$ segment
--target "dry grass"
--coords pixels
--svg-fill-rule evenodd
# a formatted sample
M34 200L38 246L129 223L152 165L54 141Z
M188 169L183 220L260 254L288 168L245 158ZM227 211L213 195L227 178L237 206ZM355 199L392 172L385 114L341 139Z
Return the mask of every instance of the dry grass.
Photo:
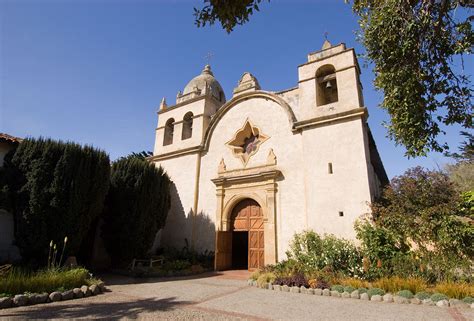
M401 290L409 290L413 293L415 293L426 290L428 286L426 282L422 279L418 278L402 278L394 276L395 277L388 277L382 278L372 283L373 288L374 287L383 289L388 292L395 293Z
M370 288L371 286L370 282L364 280L352 278L341 278L336 280L335 284L340 284L344 286L350 286L356 289L361 288Z
M436 285L432 290L436 292L444 294L451 298L462 299L469 296L474 297L474 284L463 283L443 282Z

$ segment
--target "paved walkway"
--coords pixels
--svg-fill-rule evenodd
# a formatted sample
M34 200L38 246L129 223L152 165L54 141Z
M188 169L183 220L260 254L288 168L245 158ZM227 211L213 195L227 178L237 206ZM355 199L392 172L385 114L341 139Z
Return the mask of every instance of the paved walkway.
M92 319L131 319L206 320L362 320L452 320L461 321L474 320L474 309L465 309L445 308L387 303L378 303L365 301L263 290L246 286L247 272L233 271L228 273L202 275L198 277L167 279L136 279L114 276L103 277L111 291L95 297L19 308L0 310L0 319L77 319L81 318Z

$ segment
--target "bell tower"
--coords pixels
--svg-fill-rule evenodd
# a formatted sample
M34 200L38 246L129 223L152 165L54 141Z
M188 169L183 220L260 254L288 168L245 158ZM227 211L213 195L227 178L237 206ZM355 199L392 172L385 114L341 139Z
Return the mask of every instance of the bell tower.
M162 100L158 114L158 125L156 131L156 135L154 152L154 156L164 156L189 151L198 148L201 143L211 118L221 106L225 103L226 99L221 86L215 78L210 66L206 65L200 74L192 79L185 87L183 92L179 91L176 97L176 104L171 106L167 105L165 99Z
M344 43L333 46L327 39L320 50L308 54L307 58L307 62L298 67L298 78L300 94L299 101L299 120L310 119L317 117L329 116L347 112L364 107L362 92L362 86L359 79L360 70L355 53L353 49L347 49Z

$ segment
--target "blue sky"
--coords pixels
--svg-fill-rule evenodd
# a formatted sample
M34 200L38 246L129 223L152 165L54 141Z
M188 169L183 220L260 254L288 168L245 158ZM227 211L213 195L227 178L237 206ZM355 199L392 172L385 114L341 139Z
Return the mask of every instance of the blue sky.
M201 1L105 0L0 0L0 131L21 137L42 136L91 144L107 151L113 159L134 151L152 150L157 119L156 110L163 96L170 103L174 103L177 91L183 89L187 82L202 71L207 51L214 54L210 63L228 98L243 72L248 71L255 75L264 90L283 90L297 85L297 66L305 62L307 53L320 49L326 30L333 44L341 42L361 53L362 49L355 39L357 20L343 0L311 1L274 1L260 5L262 11L253 16L249 24L237 28L230 36L218 25L198 29L194 24L193 7L200 5ZM382 122L388 119L386 113L377 107L382 95L373 89L373 72L361 61L365 103L369 110L369 122L389 177L403 173L410 166L421 165L432 169L451 161L436 152L424 158L406 159L404 149L388 139ZM450 128L445 138L454 151L460 140L459 128ZM467 61L467 69L472 71L473 61Z

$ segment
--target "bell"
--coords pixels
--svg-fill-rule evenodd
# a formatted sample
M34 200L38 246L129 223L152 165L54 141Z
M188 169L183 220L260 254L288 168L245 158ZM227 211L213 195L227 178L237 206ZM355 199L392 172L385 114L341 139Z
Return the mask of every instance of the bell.
M327 81L325 89L326 88L327 89L331 89L332 87L331 82L329 81Z

